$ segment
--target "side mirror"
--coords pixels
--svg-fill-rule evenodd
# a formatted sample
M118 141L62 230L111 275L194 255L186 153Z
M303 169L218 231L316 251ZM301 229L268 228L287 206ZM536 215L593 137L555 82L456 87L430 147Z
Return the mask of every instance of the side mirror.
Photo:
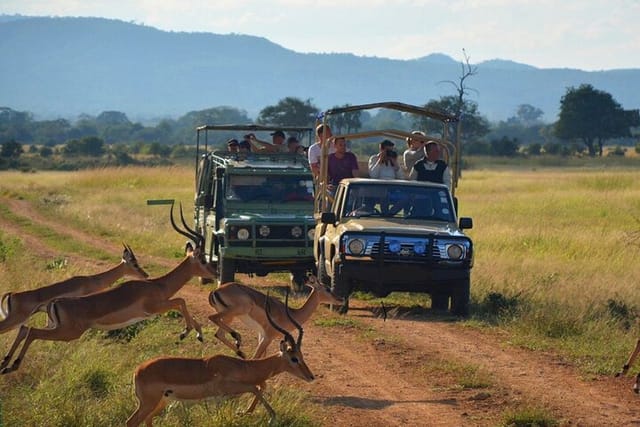
M461 217L459 220L459 228L462 229L469 229L473 228L473 222L472 218L468 217Z
M324 224L335 224L336 222L336 216L334 212L323 212L321 216L321 222Z

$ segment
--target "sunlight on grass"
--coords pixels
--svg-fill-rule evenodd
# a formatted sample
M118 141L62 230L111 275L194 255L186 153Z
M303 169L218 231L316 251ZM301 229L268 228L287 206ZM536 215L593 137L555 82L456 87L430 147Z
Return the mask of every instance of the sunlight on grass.
M504 165L483 170L480 163L464 172L457 191L461 216L473 216L474 228L467 231L474 241L475 263L472 273L472 317L467 323L476 327L497 327L509 334L509 342L527 348L552 350L582 369L585 375L611 374L622 366L640 333L640 293L636 292L640 279L640 169L627 166L589 166L567 169L538 167L530 163L526 166ZM122 425L135 406L131 384L134 366L161 353L199 357L215 353L231 354L229 349L209 341L202 345L191 336L179 343L177 337L183 326L180 320L164 316L147 324L127 343L105 338L102 334L88 333L77 343L36 342L20 371L2 378L0 389L4 425L84 425L101 426ZM147 255L180 260L185 238L171 229L168 206L147 206L147 199L173 199L183 203L186 223L193 224L193 168L185 166L156 168L119 168L72 172L4 173L0 185L0 197L29 201L40 216L65 223L118 245L124 240L133 247L142 263ZM65 262L67 252L84 253L86 257L110 262L115 256L64 237L48 227L32 223L0 206L2 218L27 230L61 252L51 257L39 256L19 237L0 230L0 281L3 291L32 289L73 275L95 273L88 267ZM232 415L247 399L216 404L177 405L162 415L162 425L264 425L266 413L259 407L254 416L238 418ZM277 386L268 396L280 418L279 425L314 425L314 406L304 399L292 399L289 388ZM489 388L492 379L475 366L442 366L463 388ZM359 337L377 336L353 318L320 309L313 322L320 327L354 329ZM362 294L355 295L372 306L431 307L428 295L395 293L383 300ZM526 419L555 426L553 416L525 407L505 416L505 425L528 425ZM0 335L0 347L7 349L16 335L14 331ZM276 282L288 285L288 274L273 275ZM305 298L291 297L292 306L299 306ZM204 335L211 336L215 330L206 326ZM33 321L44 325L44 315ZM254 341L243 343L250 349Z

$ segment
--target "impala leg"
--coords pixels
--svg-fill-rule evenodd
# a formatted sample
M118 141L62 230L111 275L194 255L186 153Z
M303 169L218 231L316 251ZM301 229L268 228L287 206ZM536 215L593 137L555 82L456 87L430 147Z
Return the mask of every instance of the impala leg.
M245 354L240 350L241 342L241 338L240 334L228 326L228 323L234 319L231 316L227 317L223 314L217 313L209 316L209 320L218 326L219 329L216 331L215 336L217 338L224 344L236 352L237 355L242 358L246 358ZM225 336L225 332L230 334L235 340L235 344L231 343Z
M628 360L625 364L620 372L615 375L618 376L625 374L628 371L630 367L634 362L640 352L640 339L636 341L636 345L630 356Z
M22 326L16 341L19 339L23 329L26 330L24 339L24 343L18 355L10 368L4 368L0 373L5 374L17 370L22 362L27 351L33 341L38 340L61 341L71 341L79 338L87 330L85 329L70 327L60 327L53 329L41 329ZM15 350L12 346L12 351L16 351Z
M257 404L260 400L258 396L255 396L254 398L245 412L248 413L252 413L254 410ZM266 391L266 382L261 384L257 386L259 390L261 395Z
M202 342L203 341L201 327L192 317L187 309L186 302L181 298L174 298L174 299L162 301L150 301L145 307L145 311L149 313L161 314L173 309L180 312L185 320L185 329L181 332L180 337L181 340L185 338L192 329L196 329L197 333L197 339Z
M168 402L168 399L160 393L152 395L146 393L143 397L136 386L136 396L138 400L138 406L133 414L127 419L126 424L127 427L136 427L144 422L146 426L152 426L152 419L165 408Z
M269 345L270 345L274 338L263 334L260 334L258 342L258 346L255 353L253 357L253 359L264 357L264 356Z
M11 347L7 353L4 357L0 366L0 373L7 373L6 368L11 360L15 352L19 346L21 342L25 339L28 333L29 327L22 325L19 330L17 335Z
M250 392L254 394L255 398L250 407L251 408L255 408L254 401L257 405L257 401L261 402L268 412L270 416L269 424L272 424L275 420L275 412L268 402L267 402L262 393L257 386ZM247 413L251 412L248 408Z

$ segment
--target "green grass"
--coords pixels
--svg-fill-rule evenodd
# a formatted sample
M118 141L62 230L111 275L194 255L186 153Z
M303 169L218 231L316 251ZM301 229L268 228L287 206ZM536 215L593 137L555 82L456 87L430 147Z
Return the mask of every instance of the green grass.
M530 407L523 407L507 411L503 416L501 427L554 427L560 425L560 422L544 408Z
M473 169L465 170L457 191L461 216L473 216L474 228L468 231L475 244L475 264L472 273L472 315L467 324L482 328L497 327L509 334L509 341L525 348L554 350L581 368L584 376L615 373L626 360L640 333L638 318L640 311L640 262L640 170L637 159L616 164L606 160L598 165L589 159L564 168L540 166L539 162L503 163L496 167L475 163ZM2 425L109 425L122 424L135 405L131 389L132 366L158 354L188 354L195 357L212 351L221 352L222 346L199 345L192 336L175 345L182 326L178 319L163 318L148 325L126 345L89 334L76 343L35 343L27 356L26 367L0 381ZM0 196L24 199L34 203L40 214L116 243L127 241L145 266L144 254L178 259L185 239L173 231L168 220L168 206L147 206L146 199L171 198L184 203L187 222L192 222L193 172L191 167L168 168L122 168L67 173L53 172L27 174L5 171L0 182ZM69 241L54 231L9 213L5 207L0 205L0 215L40 236L61 254L45 260L32 253L23 241L0 231L0 282L4 291L27 289L83 272L80 267L64 263L64 252L84 252L96 260L114 259L114 254L106 254L84 243ZM186 409L181 404L167 411L162 425L217 425L214 418L228 409L224 406L198 404ZM396 293L383 300L386 305L419 311L431 307L428 296ZM366 340L371 332L349 318L329 315L315 320L318 326L351 328ZM299 407L288 408L286 401L276 408L276 413L300 413L299 418L286 418L294 425L312 425L313 413L303 398ZM461 384L483 384L482 374L471 367L461 367ZM264 411L258 407L256 417L228 418L228 422L264 423ZM540 425L553 425L553 418L534 412L530 418ZM15 336L13 332L0 335L0 346L6 350ZM269 398L274 404L289 391L277 387ZM522 409L511 425L536 425L519 423L530 411ZM380 300L360 294L372 307L380 305ZM288 275L277 275L277 279L288 284Z

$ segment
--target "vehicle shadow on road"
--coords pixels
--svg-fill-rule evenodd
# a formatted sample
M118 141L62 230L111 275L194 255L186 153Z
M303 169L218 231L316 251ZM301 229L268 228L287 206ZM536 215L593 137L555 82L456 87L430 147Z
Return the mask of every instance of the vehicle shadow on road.
M407 404L418 403L431 404L456 405L456 399L441 399L407 400L398 400L376 399L366 398L355 396L333 396L326 398L321 398L317 397L313 400L317 403L329 406L342 406L360 409L369 409L380 410L396 404Z
M382 320L390 319L399 320L426 321L453 322L464 320L463 318L456 316L444 311L417 306L410 307L395 305L388 305L383 303L378 305L363 305L356 307L350 307L348 314L355 317L371 317L378 318Z

